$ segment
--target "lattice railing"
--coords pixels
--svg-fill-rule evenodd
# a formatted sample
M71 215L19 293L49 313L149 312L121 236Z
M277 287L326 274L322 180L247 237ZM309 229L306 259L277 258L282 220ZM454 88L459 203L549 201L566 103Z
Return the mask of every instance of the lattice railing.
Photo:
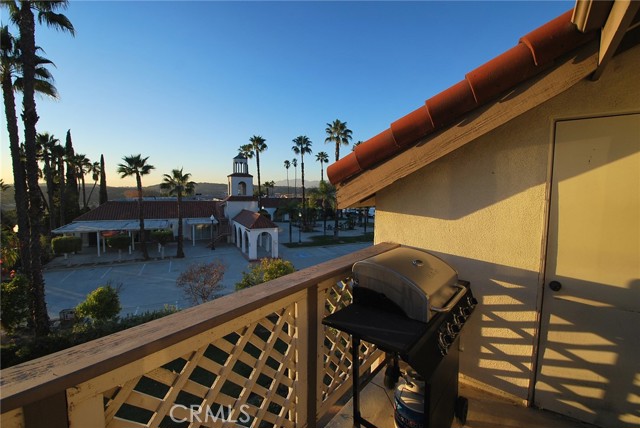
M144 427L300 427L313 426L350 387L349 376L351 366L350 337L320 324L323 317L351 302L350 269L355 261L394 248L389 243L364 250L170 316L60 353L2 371L2 427L39 426L60 426L44 415L49 408L59 415L61 402L66 408L61 419L70 426L119 428ZM382 361L382 354L371 345L363 344L361 351L361 368L364 372Z

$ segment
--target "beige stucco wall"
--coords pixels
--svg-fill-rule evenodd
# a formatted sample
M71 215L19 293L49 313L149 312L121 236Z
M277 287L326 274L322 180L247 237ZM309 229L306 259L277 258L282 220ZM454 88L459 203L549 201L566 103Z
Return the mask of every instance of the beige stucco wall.
M599 81L583 81L567 91L488 134L384 189L376 194L376 219L375 242L395 242L428 250L440 255L458 270L460 278L471 281L473 290L481 304L463 332L461 339L461 372L465 376L520 398L527 399L533 374L534 350L537 338L539 295L543 279L543 264L547 209L547 193L550 171L554 124L559 119L581 118L640 111L640 86L636 75L640 67L640 46L615 57Z

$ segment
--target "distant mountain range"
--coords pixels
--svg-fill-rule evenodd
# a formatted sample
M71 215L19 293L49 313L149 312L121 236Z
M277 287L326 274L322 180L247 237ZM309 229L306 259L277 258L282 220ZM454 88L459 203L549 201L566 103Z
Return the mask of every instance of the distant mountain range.
M210 199L215 198L222 199L227 196L227 184L217 183L203 183L196 184L196 195L206 199ZM137 192L135 187L119 187L107 186L109 200L115 200L136 197ZM13 185L7 191L3 192L0 201L0 208L3 210L11 210L15 209ZM89 198L94 183L86 185L86 193L89 206L97 206L99 198L99 188L97 185ZM148 186L143 186L143 192L144 196L162 196L162 192L159 184ZM269 190L270 196L274 193L277 195L287 193L287 180L278 181L273 191ZM305 188L310 189L318 186L318 181L305 182ZM290 193L294 193L294 179L289 179ZM46 195L46 186L41 183L41 188L44 195ZM297 192L300 196L300 181L298 178L297 183L298 190ZM254 187L257 188L257 183L254 183ZM79 198L82 200L82 193Z

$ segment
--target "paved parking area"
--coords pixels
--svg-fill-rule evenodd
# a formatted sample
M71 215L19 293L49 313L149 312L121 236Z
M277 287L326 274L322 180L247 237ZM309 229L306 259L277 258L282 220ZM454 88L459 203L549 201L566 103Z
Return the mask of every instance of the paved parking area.
M235 292L235 284L241 280L243 271L248 271L249 263L237 248L232 244L217 245L215 252L207 247L207 243L202 242L192 246L190 242L185 241L185 259L174 259L175 247L165 249L165 258L161 259L155 248L150 246L148 251L153 260L146 261L136 260L140 253L130 255L123 253L121 262L117 252L108 252L99 258L92 248L85 249L82 254L72 255L66 260L59 256L46 266L44 271L46 298L49 315L53 319L58 318L61 310L74 307L86 298L87 294L99 287L108 284L120 288L121 315L142 313L146 311L161 309L167 304L181 308L190 307L191 303L176 285L177 276L193 263L205 263L215 260L221 261L227 267L222 283L220 295ZM348 244L290 249L282 245L279 246L280 257L293 263L296 269L302 269L353 252L372 244ZM288 242L288 225L281 225L279 243ZM312 234L303 234L302 239L307 241ZM350 234L362 234L357 229Z

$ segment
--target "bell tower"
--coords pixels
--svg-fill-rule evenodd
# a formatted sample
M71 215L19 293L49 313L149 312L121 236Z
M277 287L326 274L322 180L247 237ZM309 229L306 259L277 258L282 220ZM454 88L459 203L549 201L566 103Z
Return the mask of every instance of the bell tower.
M233 173L228 176L228 196L244 196L253 197L253 176L249 174L248 165L248 159L240 153L233 160Z

